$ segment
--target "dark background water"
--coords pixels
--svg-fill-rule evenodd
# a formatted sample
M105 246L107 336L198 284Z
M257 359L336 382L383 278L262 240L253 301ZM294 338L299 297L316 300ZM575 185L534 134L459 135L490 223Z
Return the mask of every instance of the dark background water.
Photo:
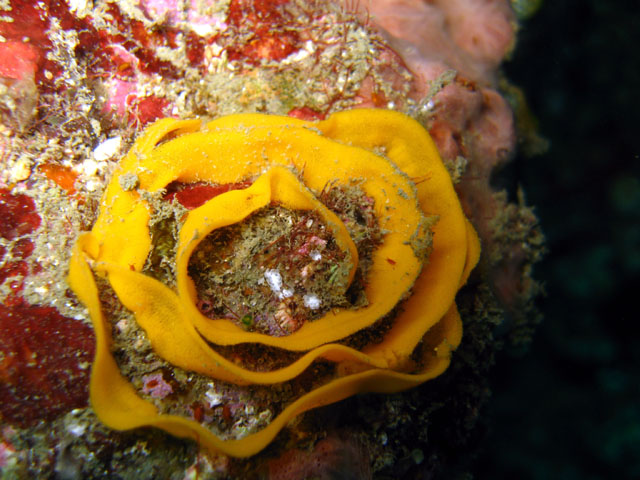
M515 57L505 67L508 77L523 88L540 125L540 132L551 142L548 153L530 159L518 158L503 175L524 186L529 204L535 205L548 240L549 254L537 267L535 276L546 284L547 296L539 303L545 317L527 353L503 352L493 375L494 396L485 415L490 431L485 452L474 468L478 479L640 479L640 335L638 331L640 292L640 39L640 4L637 0L617 1L563 1L547 0L537 15L523 24Z

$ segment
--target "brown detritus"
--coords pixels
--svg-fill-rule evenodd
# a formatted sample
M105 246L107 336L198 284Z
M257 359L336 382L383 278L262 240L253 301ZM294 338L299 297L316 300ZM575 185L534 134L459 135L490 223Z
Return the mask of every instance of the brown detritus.
M17 131L25 131L30 125L37 111L38 98L39 94L32 74L16 80L2 80L0 77L0 112L5 118L13 120L12 125Z
M498 213L491 221L493 236L489 248L487 258L491 265L490 276L496 296L504 305L507 324L503 327L509 331L509 339L514 346L528 345L537 324L541 321L541 316L533 302L543 291L542 285L532 277L533 267L546 253L545 240L537 218L532 208L526 205L523 192L518 190L518 203L507 203L504 192L495 195L496 201L503 204Z
M399 313L402 312L402 306L403 302L401 301L386 315L382 318L378 320L372 325L355 333L339 342L340 343L361 351L365 346L375 344L381 342L383 339L385 334L392 328L394 320Z
M246 368L256 371L271 371L285 367L300 358L303 354L299 352L286 351L278 348L261 345L251 344L238 344L240 345L222 346L215 346L216 351L240 366Z
M189 272L198 292L198 306L202 313L212 318L229 318L243 328L277 336L288 335L300 328L305 322L325 313L333 307L343 307L348 304L345 294L347 287L345 283L352 260L339 248L319 214L309 211L291 211L275 205L254 213L241 223L214 231L198 245L190 260Z
M546 153L550 146L549 141L540 135L538 122L529 106L524 93L521 89L509 82L506 77L501 76L499 84L500 91L507 101L514 113L515 125L520 150L526 157L532 157Z
M162 472L162 478L177 480L183 479L187 468L197 460L197 447L195 443L178 439L163 433L146 430L139 430L132 432L116 432L105 427L87 407L73 410L55 420L24 429L5 428L0 434L0 441L10 442L15 450L10 459L2 468L2 474L8 478L80 478L88 480L106 478L134 478L142 480L154 480L158 478L158 472Z

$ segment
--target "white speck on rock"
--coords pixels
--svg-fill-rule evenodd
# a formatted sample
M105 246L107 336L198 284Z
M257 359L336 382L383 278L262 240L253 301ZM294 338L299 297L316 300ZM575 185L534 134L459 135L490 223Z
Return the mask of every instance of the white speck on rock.
M78 437L82 436L86 429L86 425L81 424L77 423L73 423L67 426L67 431L76 437Z
M317 295L313 294L308 294L303 296L303 300L305 307L309 308L313 310L317 309L319 308L321 304L321 300L320 299Z
M435 107L435 103L432 98L424 105L424 110L427 112L432 112Z
M85 188L87 191L92 192L97 191L100 186L100 182L94 180L90 180L85 183Z
M269 269L265 271L264 276L269 286L273 292L279 294L282 288L282 278L278 270L273 269Z
M89 0L70 0L69 5L70 11L74 13L80 18L84 18L91 10L93 6Z
M223 399L222 395L219 394L212 390L210 390L205 393L205 397L209 405L209 408L214 408L214 407L222 404L223 403Z
M84 174L88 176L92 176L96 174L99 168L99 163L92 159L88 159L83 162L81 167Z
M45 295L49 291L48 287L44 286L39 286L34 289L35 293L39 294L40 295Z

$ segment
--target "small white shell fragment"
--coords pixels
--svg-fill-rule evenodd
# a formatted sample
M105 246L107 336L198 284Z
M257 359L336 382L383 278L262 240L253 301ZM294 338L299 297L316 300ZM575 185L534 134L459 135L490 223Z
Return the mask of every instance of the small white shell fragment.
M32 163L29 159L25 158L21 158L13 165L9 172L9 178L11 182L19 182L28 179L31 173L31 169Z
M93 155L94 159L98 161L102 161L107 160L111 158L119 151L122 141L121 137L117 136L106 140L98 145L93 151Z

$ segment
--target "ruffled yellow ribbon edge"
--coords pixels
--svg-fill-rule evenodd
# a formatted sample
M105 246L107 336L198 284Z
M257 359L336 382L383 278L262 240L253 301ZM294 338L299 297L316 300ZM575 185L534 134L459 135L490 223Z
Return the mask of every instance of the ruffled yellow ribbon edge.
M97 290L90 267L81 252L96 249L90 246L91 238L84 236L79 240L71 264L69 281L81 300L90 310L95 325L98 344L92 377L91 394L92 403L102 420L113 428L126 429L144 425L154 425L176 435L194 438L207 448L222 451L233 456L249 456L264 448L290 419L303 411L333 402L362 391L397 391L412 387L440 374L449 363L450 351L458 345L461 337L461 321L453 303L440 321L425 338L442 333L434 344L437 354L433 364L427 366L423 374L413 375L376 369L354 374L334 380L302 397L284 410L268 427L257 433L240 440L226 441L221 440L196 422L178 417L167 415L159 415L152 404L139 398L131 385L121 376L109 350L110 334L102 316ZM475 232L463 216L464 232L463 238L466 244L463 268L457 288L465 281L479 257L479 245ZM401 153L393 160L399 163L403 160L402 148L398 149L398 142L388 141L383 145L378 142L373 143L365 134L358 140L367 145L386 146L388 155L393 157L390 152ZM119 267L108 266L110 275L131 275L135 273ZM351 127L349 112L333 116L323 124L331 128L330 119L340 116ZM392 112L366 111L379 120L386 114L399 115ZM333 349L343 354L340 350L348 348L338 345L326 345L326 349ZM417 123L418 131L404 133L426 133ZM427 136L428 143L437 156L435 149ZM421 200L427 200L428 196L423 193ZM402 135L395 138L402 142Z

